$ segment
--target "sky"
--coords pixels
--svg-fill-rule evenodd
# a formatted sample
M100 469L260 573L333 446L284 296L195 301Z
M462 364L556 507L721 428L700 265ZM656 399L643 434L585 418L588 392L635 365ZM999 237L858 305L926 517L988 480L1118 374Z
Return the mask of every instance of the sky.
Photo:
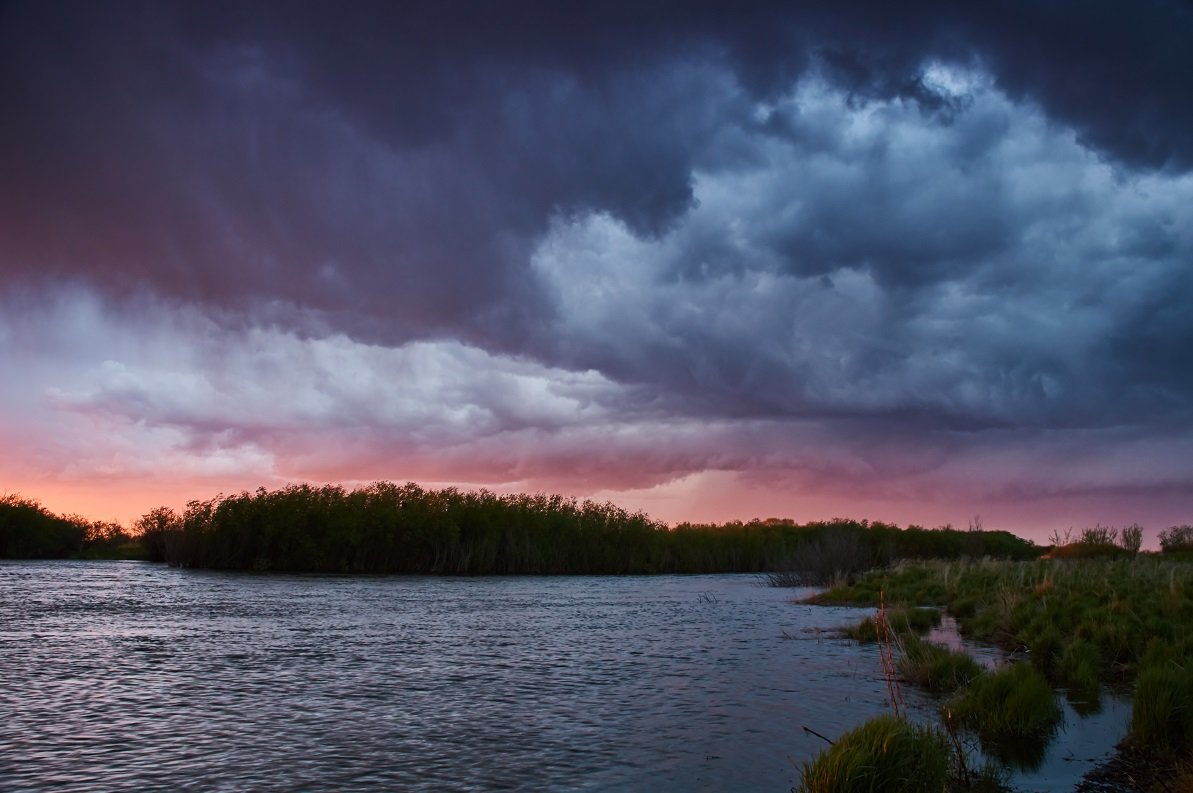
M1193 519L1193 4L1182 0L1084 3L510 2L4 2L0 8L0 491L38 498L50 509L128 523L152 507L293 482L360 484L380 480L605 499L669 522L787 517L802 521L844 516L932 526L981 524L1039 539L1071 527L1141 523L1149 533Z

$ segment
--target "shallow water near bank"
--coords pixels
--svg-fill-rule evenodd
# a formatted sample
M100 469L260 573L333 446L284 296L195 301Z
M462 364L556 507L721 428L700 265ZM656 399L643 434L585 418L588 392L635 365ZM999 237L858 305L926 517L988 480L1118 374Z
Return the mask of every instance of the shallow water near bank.
M832 738L886 709L886 686L874 648L831 637L832 628L856 621L866 610L792 604L800 590L768 588L754 575L515 578L257 575L188 571L135 562L0 562L0 667L10 682L0 690L0 789L7 790L586 790L788 790L798 779L798 766L825 746L805 726ZM933 705L925 696L907 691L912 711L927 719Z
M1034 758L1029 767L1010 767L1008 782L1014 790L1024 793L1065 793L1072 791L1083 775L1112 756L1116 745L1127 733L1131 716L1131 700L1123 693L1102 692L1095 698L1074 695L1071 700L1065 691L1057 693L1057 703L1061 707L1062 717L1055 734L1045 746L1025 746L1011 753ZM1009 659L1007 653L995 647L971 641L960 634L955 619L946 614L938 627L928 632L927 639L956 651L966 652L988 671L1007 663L1025 663L1027 658ZM982 756L974 738L966 738L974 747L973 766L981 765Z

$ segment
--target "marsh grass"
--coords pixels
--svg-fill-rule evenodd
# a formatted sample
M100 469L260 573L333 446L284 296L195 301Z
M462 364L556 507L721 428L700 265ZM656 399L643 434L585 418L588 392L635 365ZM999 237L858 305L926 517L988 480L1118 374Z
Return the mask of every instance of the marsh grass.
M1058 727L1062 714L1051 686L1040 672L1029 664L1011 663L997 670L977 676L943 704L942 710L978 736L986 752L1003 761L1030 768L1042 761L1044 749Z
M945 790L949 778L951 750L946 736L936 729L912 724L890 715L874 718L840 737L834 744L804 766L799 792L804 793L932 793Z
M1139 675L1133 703L1131 730L1133 740L1148 746L1170 751L1186 750L1193 742L1193 668L1168 662L1145 667Z
M1100 689L1102 673L1100 656L1096 647L1090 642L1084 639L1077 639L1067 644L1061 654L1056 672L1057 680L1075 691L1085 694L1096 694Z
M941 609L913 607L898 607L886 610L886 618L889 631L897 635L922 635L941 623L942 614ZM860 642L878 642L881 634L873 616L868 616L857 624L846 628L845 635Z
M897 663L897 670L904 679L929 691L937 693L949 693L955 691L980 675L983 669L969 654L953 650L923 640L913 635L901 637L901 649Z
M1031 663L1011 666L1021 676L1033 670L1038 678L1030 684L1044 704L1034 723L1047 724L1056 704L1041 680L1066 690L1080 713L1098 710L1100 690L1138 681L1133 709L1132 736L1135 742L1176 757L1193 755L1193 683L1189 682L1187 659L1193 655L1193 565L1173 559L1173 551L1160 555L1140 555L1134 558L1055 559L1031 562L979 561L907 562L859 577L850 585L833 588L816 597L814 602L864 604L876 602L879 591L892 603L945 606L957 619L963 634L994 644ZM1024 702L1022 719L998 716L997 702L990 702L990 724L982 728L976 714L986 707L972 706L974 731L997 735L999 718L1010 724L1030 724L1033 705ZM985 675L971 682L959 697L971 697L993 683Z
M1144 650L1152 640L1173 648L1178 656L1193 652L1193 633L1183 628L1193 624L1193 566L1148 556L1129 560L1043 561L1022 563L986 560L974 562L909 562L862 576L850 585L828 590L813 599L819 603L876 604L879 590L893 603L945 606L956 617L964 634L1025 655L1048 679L1059 685L1089 687L1094 677L1103 682L1130 680L1138 668Z

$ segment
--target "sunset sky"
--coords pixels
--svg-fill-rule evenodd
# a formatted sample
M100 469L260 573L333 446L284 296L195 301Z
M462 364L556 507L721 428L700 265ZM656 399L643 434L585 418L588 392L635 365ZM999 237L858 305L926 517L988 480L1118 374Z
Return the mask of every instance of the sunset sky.
M970 520L1044 540L1053 529L1138 522L1149 532L1193 520L1193 6L1186 2L980 3L447 2L36 2L0 2L0 491L39 498L49 509L129 522L153 506L297 481L357 484L379 479L604 498L667 521L852 516L933 526Z

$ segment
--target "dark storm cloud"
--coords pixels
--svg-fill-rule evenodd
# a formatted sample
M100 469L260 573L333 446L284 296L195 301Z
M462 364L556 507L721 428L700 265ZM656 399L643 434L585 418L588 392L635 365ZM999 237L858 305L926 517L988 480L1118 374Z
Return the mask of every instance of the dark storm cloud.
M11 4L0 9L0 98L8 112L0 136L0 267L4 284L78 280L124 300L143 291L244 321L396 345L418 338L450 339L567 370L595 369L619 383L657 388L660 407L700 416L890 416L900 422L957 429L1178 420L1190 410L1190 240L1181 207L1193 158L1193 16L1183 3L993 4L967 11L948 4L744 4L541 3ZM1150 190L1135 206L1121 195Z

